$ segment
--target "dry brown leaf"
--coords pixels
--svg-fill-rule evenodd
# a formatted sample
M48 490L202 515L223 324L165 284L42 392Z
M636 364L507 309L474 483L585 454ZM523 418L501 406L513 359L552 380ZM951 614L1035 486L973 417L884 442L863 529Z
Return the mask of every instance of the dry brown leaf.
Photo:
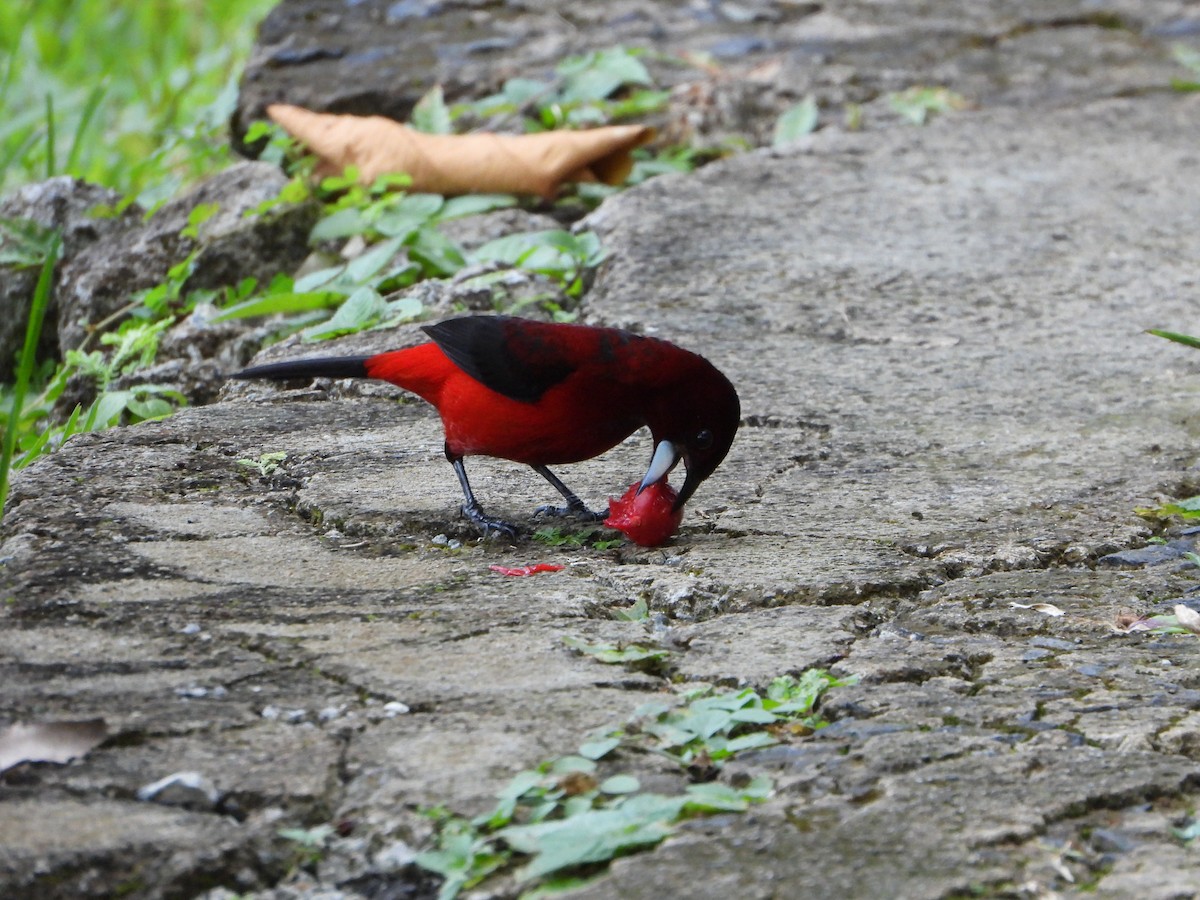
M44 762L65 763L76 757L84 755L104 740L108 732L103 718L83 721L26 724L14 724L0 732L0 773L23 762Z
M348 166L357 166L361 183L369 184L381 175L403 173L412 177L412 191L452 195L468 193L525 193L551 198L565 182L600 181L609 184L621 184L632 169L631 150L653 138L653 129L643 125L611 126L579 131L554 131L525 135L482 133L459 135L426 134L381 116L366 117L318 113L296 106L277 104L267 107L267 115L318 156L317 176L338 175Z
M1155 623L1151 621L1151 617L1147 615L1140 615L1129 610L1122 609L1117 615L1112 628L1117 633L1126 634L1143 631L1148 631L1155 627Z

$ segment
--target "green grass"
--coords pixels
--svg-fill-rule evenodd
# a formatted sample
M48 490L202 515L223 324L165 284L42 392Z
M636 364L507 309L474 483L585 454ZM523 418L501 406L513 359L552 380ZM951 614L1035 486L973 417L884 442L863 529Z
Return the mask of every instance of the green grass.
M236 81L254 40L258 23L275 0L19 0L0 4L0 192L53 175L70 173L154 204L175 194L181 187L213 171L230 159L225 126L236 98Z
M6 420L6 425L0 445L0 518L2 518L7 497L10 471L17 444L18 428L13 426L20 417L19 411L24 409L24 401L33 371L35 354L50 294L51 280L60 250L60 237L56 234L52 238L41 267L30 310L23 350L20 359L16 382L9 397L11 405Z

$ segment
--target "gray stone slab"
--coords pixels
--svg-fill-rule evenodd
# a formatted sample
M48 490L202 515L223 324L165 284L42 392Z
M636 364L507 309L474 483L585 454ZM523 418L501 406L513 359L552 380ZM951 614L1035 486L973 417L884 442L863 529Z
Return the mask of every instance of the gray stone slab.
M1188 174L1195 168L1200 97L1159 93L1037 113L999 108L866 135L825 130L792 151L750 153L687 177L658 179L606 203L591 220L612 253L584 307L589 318L668 336L713 358L741 389L746 424L727 462L696 496L679 536L662 548L609 550L475 541L456 516L456 489L432 411L384 398L238 388L221 403L148 425L79 439L19 474L4 524L0 718L105 717L114 737L71 767L28 765L3 776L0 800L43 829L1 838L0 885L59 896L97 896L129 882L129 859L170 858L170 867L139 869L132 896L158 896L186 883L290 892L351 889L351 843L335 843L314 873L284 875L278 829L344 821L357 841L423 843L431 826L416 810L438 801L475 813L508 777L627 720L644 700L671 697L671 680L758 684L808 664L862 677L822 703L831 729L737 761L738 772L774 775L778 794L752 813L694 821L657 850L624 858L580 896L942 896L989 890L1171 896L1192 870L1170 830L1197 806L1197 642L1190 636L1117 635L1111 628L1121 607L1143 612L1183 595L1194 579L1178 567L1092 568L1099 556L1143 545L1152 528L1133 511L1194 478L1198 358L1141 333L1146 327L1191 327L1200 218ZM180 812L135 804L135 789L165 773L167 757L200 767L239 798L240 811ZM613 494L639 474L649 449L643 436L564 474L592 500ZM661 640L674 655L665 675L605 666L562 645L565 635L610 642ZM546 499L537 479L502 462L477 466L479 493L516 518ZM495 575L488 566L547 561L567 569L522 580ZM285 450L279 473L260 477L237 460ZM684 784L654 762L631 762L646 784ZM384 880L394 889L430 890L407 869ZM610 618L642 598L651 608L644 623ZM1053 602L1059 618L1010 605ZM276 748L276 783L263 747ZM97 820L122 824L98 837Z

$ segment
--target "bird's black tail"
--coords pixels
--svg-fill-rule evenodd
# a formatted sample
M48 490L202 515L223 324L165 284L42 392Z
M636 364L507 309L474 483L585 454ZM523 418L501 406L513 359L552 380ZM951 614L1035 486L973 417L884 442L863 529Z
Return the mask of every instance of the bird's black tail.
M343 378L368 377L366 362L372 357L366 356L356 357L330 357L289 360L252 367L233 374L229 377L239 379L264 378L278 380L324 377L331 378Z

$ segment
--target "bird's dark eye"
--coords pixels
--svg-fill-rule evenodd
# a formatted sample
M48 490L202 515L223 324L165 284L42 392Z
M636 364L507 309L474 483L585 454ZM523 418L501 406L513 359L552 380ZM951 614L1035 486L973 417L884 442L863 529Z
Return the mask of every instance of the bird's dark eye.
M694 442L695 447L700 450L707 450L713 445L714 437L712 432L707 429L702 429L695 435Z

